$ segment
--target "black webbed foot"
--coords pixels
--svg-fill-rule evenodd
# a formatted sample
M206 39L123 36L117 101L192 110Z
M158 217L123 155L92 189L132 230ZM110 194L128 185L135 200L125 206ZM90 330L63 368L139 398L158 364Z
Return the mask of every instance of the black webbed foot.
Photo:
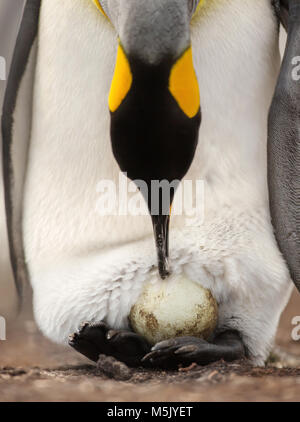
M231 361L239 359L245 356L245 349L242 341L238 333L234 331L227 331L216 337L213 343L194 337L181 337L168 340L156 344L146 356L142 360L144 364L150 364L154 367L169 368L174 368L180 364L188 365L194 362L200 365L205 365L222 359L226 361Z
M69 336L69 345L77 351L97 363L100 354L111 356L125 363L130 366L139 366L144 355L149 353L151 347L144 338L130 331L120 330L112 330L105 322L93 323L86 322L81 325L79 331Z

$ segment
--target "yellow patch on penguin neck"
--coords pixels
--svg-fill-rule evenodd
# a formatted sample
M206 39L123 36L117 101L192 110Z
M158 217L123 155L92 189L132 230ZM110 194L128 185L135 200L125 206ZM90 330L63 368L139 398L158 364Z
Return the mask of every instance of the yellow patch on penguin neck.
M200 0L197 6L196 10L194 14L195 15L204 4L206 1L207 0Z
M118 47L117 57L114 75L113 80L111 86L109 97L109 108L111 112L115 112L120 106L123 101L127 95L131 87L133 79L131 71L129 62L123 49L120 43Z
M99 0L92 0L100 12L107 18L108 18L101 5Z
M192 50L190 46L178 60L172 68L169 81L169 90L179 106L182 110L189 118L193 118L198 113L200 106L200 95L198 82L193 63Z

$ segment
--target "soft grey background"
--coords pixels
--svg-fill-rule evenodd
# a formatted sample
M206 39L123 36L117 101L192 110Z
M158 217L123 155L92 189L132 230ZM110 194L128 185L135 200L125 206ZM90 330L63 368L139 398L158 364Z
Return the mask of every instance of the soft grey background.
M0 255L0 315L5 316L7 319L15 314L15 293L8 256L4 207L2 178L0 177ZM3 56L6 60L8 73L12 54L25 1L23 0L0 0L0 56ZM0 111L2 108L2 104L6 81L0 81ZM281 39L281 48L284 48L285 37L283 33ZM0 159L0 174L2 174L1 163Z

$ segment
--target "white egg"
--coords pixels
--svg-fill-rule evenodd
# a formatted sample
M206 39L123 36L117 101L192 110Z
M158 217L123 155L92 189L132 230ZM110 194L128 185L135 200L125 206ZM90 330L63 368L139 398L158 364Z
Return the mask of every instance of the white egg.
M218 306L216 301L209 290L181 275L172 277L154 284L150 283L146 284L142 293L131 309L129 318L132 327L135 332L145 337L151 345L166 339L183 336L192 336L207 339L215 329L217 323L218 313Z

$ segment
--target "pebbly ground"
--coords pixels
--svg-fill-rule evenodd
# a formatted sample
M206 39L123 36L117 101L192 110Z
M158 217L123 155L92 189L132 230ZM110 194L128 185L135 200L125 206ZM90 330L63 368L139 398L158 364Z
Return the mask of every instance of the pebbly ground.
M205 367L194 365L169 372L138 369L133 371L102 356L97 367L70 349L55 345L42 336L37 329L30 314L21 318L16 322L9 324L7 332L7 341L0 341L0 401L300 401L300 341L296 342L291 339L291 321L293 317L300 314L300 295L295 293L282 318L276 342L281 347L275 350L266 368L252 368L246 360L232 363L219 362Z

